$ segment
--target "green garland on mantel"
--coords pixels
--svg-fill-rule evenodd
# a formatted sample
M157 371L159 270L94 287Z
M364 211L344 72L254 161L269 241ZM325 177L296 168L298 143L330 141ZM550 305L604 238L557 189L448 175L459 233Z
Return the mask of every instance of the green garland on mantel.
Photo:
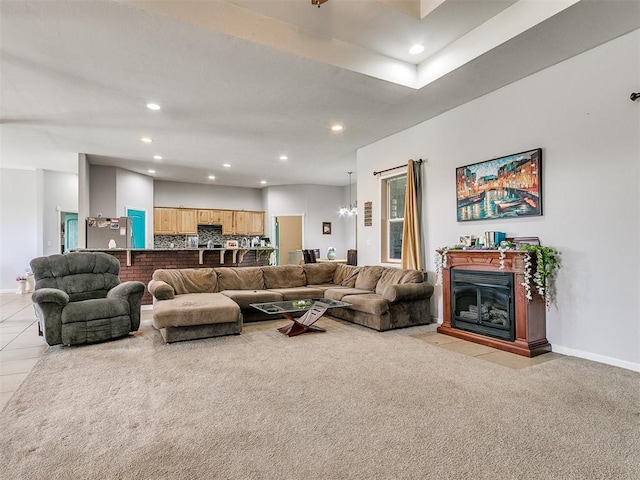
M442 269L446 267L446 253L450 250L495 251L500 252L500 269L504 269L505 251L520 251L525 253L524 280L522 284L525 288L525 295L528 300L532 300L532 291L535 290L544 300L547 308L556 301L556 290L555 286L557 273L560 268L560 252L555 248L539 245L522 244L518 246L510 242L506 242L495 248L483 248L483 249L464 247L460 245L455 245L451 247L444 247L437 251L436 262L436 284L440 284L442 279Z

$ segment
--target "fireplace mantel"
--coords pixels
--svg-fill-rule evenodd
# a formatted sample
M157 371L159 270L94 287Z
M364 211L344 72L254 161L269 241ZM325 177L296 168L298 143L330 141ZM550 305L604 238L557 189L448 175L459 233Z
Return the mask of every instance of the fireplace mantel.
M546 313L544 300L536 293L532 291L533 300L527 300L523 284L524 278L525 252L513 251L504 252L503 269L501 269L500 252L495 250L450 250L446 251L446 265L442 270L443 300L443 324L437 328L437 332L525 356L532 357L551 351L551 346L546 338ZM515 326L515 340L511 342L452 327L451 276L452 269L479 271L510 272L514 273ZM439 251L442 256L445 252Z

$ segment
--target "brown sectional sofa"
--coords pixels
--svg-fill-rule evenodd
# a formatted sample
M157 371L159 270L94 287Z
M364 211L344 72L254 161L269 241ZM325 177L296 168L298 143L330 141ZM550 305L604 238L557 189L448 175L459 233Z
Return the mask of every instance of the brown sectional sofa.
M261 312L251 307L251 303L318 298L329 298L350 303L351 307L331 309L332 316L381 331L403 327L430 323L430 298L433 293L433 285L425 281L423 272L378 266L357 267L332 263L255 267L231 267L188 269L157 269L148 287L154 298L153 317L154 326L159 329L167 342L240 333L243 321L247 322L278 318Z

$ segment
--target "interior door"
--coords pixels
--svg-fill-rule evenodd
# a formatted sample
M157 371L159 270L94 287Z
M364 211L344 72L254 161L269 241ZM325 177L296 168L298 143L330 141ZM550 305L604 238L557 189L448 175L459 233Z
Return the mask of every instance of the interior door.
M146 227L146 211L142 210L130 209L126 209L126 215L132 219L132 237L131 248L145 248L145 244L146 240L145 235Z
M276 217L277 231L278 261L278 265L295 264L297 265L302 258L302 217L301 215L292 215L290 216L280 216Z
M78 248L78 217L77 213L72 213L64 212L64 249L62 253Z

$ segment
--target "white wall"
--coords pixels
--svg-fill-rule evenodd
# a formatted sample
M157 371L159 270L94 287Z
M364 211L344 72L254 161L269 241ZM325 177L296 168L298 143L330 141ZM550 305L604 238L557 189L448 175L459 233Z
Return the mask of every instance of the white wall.
M267 237L271 235L273 217L297 214L304 214L303 248L319 248L322 257L326 257L327 250L330 246L336 248L336 258L346 258L346 249L354 247L355 243L348 243L353 238L347 235L347 228L350 223L353 227L353 221L349 222L339 215L338 211L345 201L345 187L338 187L314 185L268 186L265 196L266 225L268 229ZM322 222L332 222L332 232L330 236L322 233Z
M217 209L246 210L260 211L264 210L261 189L233 187L176 182L154 181L154 205L168 207L209 208Z
M2 168L0 174L0 291L17 291L17 285L15 279L17 275L24 273L29 266L29 261L38 254L38 234L36 226L37 209L36 176L36 171L10 169Z
M114 217L122 215L117 209L116 193L117 191L117 168L115 167L96 165L89 165L89 212L88 216L94 217L100 215L104 217Z
M153 236L153 212L154 182L151 177L122 169L116 169L116 211L118 216L126 216L126 212L127 208L146 211L145 244L145 248L153 248L154 243Z
M640 31L636 31L547 69L416 126L361 149L358 153L358 203L373 199L374 226L359 229L359 263L376 263L380 257L380 206L378 182L371 172L394 166L412 158L425 158L425 211L427 266L434 271L434 250L439 247L454 244L460 234L478 234L490 230L506 231L509 236L539 236L543 244L558 248L562 253L562 267L558 279L558 305L547 312L547 336L554 350L640 370L640 251L633 242L639 238L640 208L640 102L630 102L629 95L640 87ZM457 223L455 207L455 167L537 147L543 148L543 216L535 218ZM441 291L437 289L436 314L441 317Z
M57 172L45 170L39 170L36 175L42 175L42 190L43 194L41 203L42 211L42 254L45 255L60 253L60 212L78 212L78 177L76 173Z

